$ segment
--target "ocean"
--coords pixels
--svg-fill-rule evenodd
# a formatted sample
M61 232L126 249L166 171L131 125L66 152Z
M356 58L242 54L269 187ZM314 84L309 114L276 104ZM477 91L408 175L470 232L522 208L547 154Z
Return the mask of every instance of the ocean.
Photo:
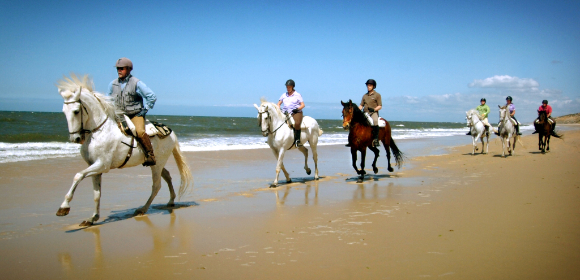
M35 160L62 157L70 157L79 156L80 144L75 144L68 141L68 129L66 119L62 112L46 112L0 111L0 163ZM166 124L176 132L181 146L182 151L211 151L268 148L257 124L257 118L230 117L174 116L162 115L147 115L148 119ZM464 135L468 130L465 122L426 122L390 121L394 139L425 139ZM348 132L342 128L342 120L318 119L318 123L324 132L319 141L319 145L343 145L347 143ZM524 130L534 129L530 126L524 126Z

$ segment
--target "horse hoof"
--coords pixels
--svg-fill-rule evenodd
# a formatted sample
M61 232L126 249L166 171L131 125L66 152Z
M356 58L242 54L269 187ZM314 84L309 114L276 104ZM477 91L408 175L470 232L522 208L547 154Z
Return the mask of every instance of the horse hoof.
M316 175L315 180L319 180L319 177L317 176Z
M376 168L373 168L374 175L375 174L379 173L378 172L378 168L374 167Z
M268 187L271 188L277 188L277 184L272 184Z
M174 207L175 205L175 203L171 202L172 203L168 203L167 206L168 207Z
M84 221L80 224L78 225L81 227L88 227L93 225L93 222L89 221Z
M134 216L141 216L145 215L146 211L141 210L137 210L134 212Z
M311 173L311 169L307 169L306 171L307 175L310 175Z
M65 216L69 214L70 210L70 208L59 208L56 214L58 216Z
M395 170L393 168L389 166L388 169L389 172L393 172Z

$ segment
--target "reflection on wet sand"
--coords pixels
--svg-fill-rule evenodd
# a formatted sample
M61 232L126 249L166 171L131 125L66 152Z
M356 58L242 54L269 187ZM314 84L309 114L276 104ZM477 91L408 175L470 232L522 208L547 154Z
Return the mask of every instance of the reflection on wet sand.
M314 197L313 204L316 205L318 204L318 197L319 181L308 181L304 190L305 195L304 200L304 204L307 205L310 203L309 194L312 188L312 185L314 185ZM292 188L292 186L288 186L284 188L284 193L282 197L279 196L279 189L278 187L275 191L276 199L276 204L279 205L284 205Z
M357 188L354 191L353 196L353 200L377 199L382 198L388 198L393 197L394 187L394 182L389 182L387 186L384 186L384 196L385 197L381 197L381 191L383 188L380 188L378 183L374 183L371 188L370 194L364 184L358 184Z

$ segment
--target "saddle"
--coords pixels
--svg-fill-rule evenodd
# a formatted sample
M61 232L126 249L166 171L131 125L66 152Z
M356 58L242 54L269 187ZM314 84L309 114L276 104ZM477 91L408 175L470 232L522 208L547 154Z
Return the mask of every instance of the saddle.
M288 113L284 113L286 116L286 123L288 124L289 128L294 129L295 122L293 117ZM304 129L304 130L307 129L303 121L301 124L301 130Z
M157 136L161 139L164 139L172 133L172 129L165 125L154 121L150 121L145 118L145 131L148 136L152 137ZM123 118L119 121L118 119L118 126L121 131L127 136L132 137L130 136L136 137L136 131L134 125L127 115L123 115Z
M371 115L365 112L364 114L366 118L369 125L372 126L373 121ZM384 127L386 126L386 122L385 119L379 117L378 126L380 127Z

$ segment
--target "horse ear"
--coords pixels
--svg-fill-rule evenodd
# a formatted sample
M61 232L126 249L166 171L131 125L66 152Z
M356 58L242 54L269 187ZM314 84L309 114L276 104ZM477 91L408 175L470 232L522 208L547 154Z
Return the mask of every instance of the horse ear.
M345 106L345 104L341 99L341 105L344 106Z
M352 100L350 98L349 100L349 105L353 104L352 103Z
M253 104L255 108L259 111L259 106L258 108L257 104Z

